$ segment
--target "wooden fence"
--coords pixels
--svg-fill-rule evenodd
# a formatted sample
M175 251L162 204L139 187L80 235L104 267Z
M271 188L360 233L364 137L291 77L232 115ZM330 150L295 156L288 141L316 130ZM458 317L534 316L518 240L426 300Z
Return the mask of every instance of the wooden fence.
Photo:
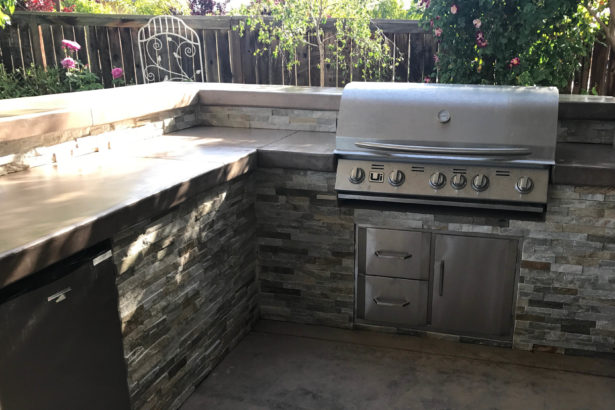
M83 47L78 53L79 60L88 64L92 72L100 76L106 88L112 86L111 68L123 67L126 83L143 83L138 50L137 31L152 16L118 15L97 15L73 13L52 13L16 12L12 18L12 25L0 32L0 60L8 71L29 66L33 63L42 67L58 65L65 55L61 45L61 39L75 40ZM289 73L280 57L274 58L270 51L256 57L253 52L258 48L256 32L247 31L242 37L235 28L242 17L222 16L182 16L183 20L196 31L201 41L206 82L227 82L260 84L319 85L318 50L308 46L298 49L299 64ZM396 68L378 72L380 79L390 81L420 81L433 70L433 38L421 30L416 21L394 20L378 20L374 23L383 30L393 47L391 52L402 61ZM327 50L331 63L326 64L325 71L326 86L342 86L350 80L350 73L341 69L331 51ZM334 30L334 21L329 20L325 28L326 32ZM360 79L360 73L355 69L353 79Z
M118 15L99 15L72 13L52 13L16 12L12 18L12 25L0 32L0 61L8 71L20 68L26 68L33 64L43 67L58 65L64 56L64 51L61 46L61 39L71 39L82 45L77 57L100 77L105 87L112 87L111 68L123 67L126 83L143 84L137 41L137 31L152 16ZM306 46L297 50L300 64L290 72L286 70L282 58L274 58L270 51L255 57L254 52L258 47L256 32L248 32L242 37L235 29L242 17L222 16L182 16L183 20L198 33L201 41L206 81L263 84L319 85L318 52L317 48ZM392 53L401 62L393 69L381 69L376 78L385 81L419 82L433 71L433 57L435 46L432 36L422 31L417 21L397 20L375 20L374 24L383 30L392 47ZM581 61L581 68L574 78L568 91L572 93L586 93L595 88L600 95L615 95L615 53L601 43L595 43L591 55ZM342 86L352 78L361 79L360 70L354 69L352 73L342 69L331 51L327 50L331 62L325 65L325 86ZM325 31L334 31L334 21L328 20Z

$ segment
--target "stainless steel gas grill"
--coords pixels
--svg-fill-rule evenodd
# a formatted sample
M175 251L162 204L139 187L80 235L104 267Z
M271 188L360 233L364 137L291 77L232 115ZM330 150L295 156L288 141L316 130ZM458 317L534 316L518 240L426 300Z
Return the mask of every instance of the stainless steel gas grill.
M558 108L558 92L556 88L394 83L349 83L342 94L336 139L336 152L339 156L336 183L339 198L347 199L413 203L542 212L546 203L550 168L554 165Z

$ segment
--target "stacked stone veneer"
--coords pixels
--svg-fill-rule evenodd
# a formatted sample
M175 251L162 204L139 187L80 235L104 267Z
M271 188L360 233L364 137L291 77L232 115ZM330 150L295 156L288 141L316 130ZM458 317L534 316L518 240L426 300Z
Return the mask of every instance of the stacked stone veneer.
M262 318L348 327L352 326L354 287L354 223L387 227L475 233L517 237L522 241L522 259L516 307L516 316L513 345L521 349L546 349L563 353L576 353L596 351L615 355L615 188L550 186L548 209L543 221L531 216L524 220L455 210L439 213L403 211L399 212L338 207L334 189L335 174L323 172L259 169L257 173L257 192L256 203L260 292L260 310Z
M115 236L113 250L118 273L118 285L124 348L132 407L136 409L173 409L178 407L221 359L250 329L257 316L256 299L257 294L255 241L254 192L253 177L241 177L195 197L162 215L140 222Z
M288 109L276 108L221 106L200 106L199 119L202 125L229 127L275 129L280 129L301 131L336 132L338 111Z

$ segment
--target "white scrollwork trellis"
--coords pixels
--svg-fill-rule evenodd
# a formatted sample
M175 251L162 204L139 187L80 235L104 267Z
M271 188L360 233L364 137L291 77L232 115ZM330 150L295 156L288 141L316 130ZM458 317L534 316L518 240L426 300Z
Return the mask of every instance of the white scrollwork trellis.
M185 24L180 18L172 16L157 16L150 19L147 24L140 28L138 32L138 42L143 78L145 83L160 81L205 81L202 63L201 42L196 32Z

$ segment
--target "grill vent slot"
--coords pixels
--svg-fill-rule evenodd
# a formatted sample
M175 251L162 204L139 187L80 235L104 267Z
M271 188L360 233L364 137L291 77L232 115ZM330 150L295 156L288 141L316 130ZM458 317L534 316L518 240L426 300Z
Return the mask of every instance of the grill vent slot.
M510 171L502 170L496 170L496 176L510 176Z
M420 166L412 166L411 168L412 172L424 172L424 167Z
M455 169L454 167L453 172L455 174L466 174L467 172L467 170L465 169L459 169L461 168Z
M372 164L371 167L371 169L379 170L383 170L384 169L384 165L380 164Z

